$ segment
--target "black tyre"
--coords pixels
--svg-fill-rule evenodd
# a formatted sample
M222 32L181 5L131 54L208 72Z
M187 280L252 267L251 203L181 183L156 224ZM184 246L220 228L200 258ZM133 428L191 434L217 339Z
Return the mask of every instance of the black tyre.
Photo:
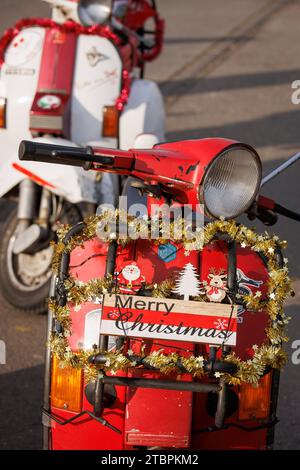
M12 249L16 235L15 234L18 222L17 217L17 210L16 208L11 211L6 220L2 225L0 245L0 284L3 297L12 305L28 313L41 313L46 311L46 299L49 295L50 282L51 278L51 267L52 249L50 246L32 255L26 254L14 255Z
M52 274L51 265L53 249L50 245L42 247L41 250L33 254L23 254L15 255L12 250L16 234L16 229L18 224L16 207L10 213L5 221L2 225L0 237L0 287L4 298L13 306L27 313L44 313L47 309L46 300L49 296L49 292ZM69 222L73 223L81 219L78 209L74 206L66 204L66 210L62 218L62 222Z

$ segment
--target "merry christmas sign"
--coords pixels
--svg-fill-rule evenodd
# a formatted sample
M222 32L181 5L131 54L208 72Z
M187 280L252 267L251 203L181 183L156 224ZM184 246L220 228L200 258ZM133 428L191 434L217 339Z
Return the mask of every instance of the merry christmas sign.
M194 343L223 344L234 346L236 342L237 307L227 304L219 304L215 303L139 296L135 295L119 295L105 295L101 318L100 334L122 336L183 341L190 341Z

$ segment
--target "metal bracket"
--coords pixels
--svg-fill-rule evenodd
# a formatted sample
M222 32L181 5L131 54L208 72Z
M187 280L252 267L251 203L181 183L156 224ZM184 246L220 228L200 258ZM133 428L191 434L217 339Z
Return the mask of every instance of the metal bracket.
M43 418L44 420L44 416L54 421L58 424L62 426L73 423L83 416L87 414L90 418L94 419L104 426L119 434L122 434L122 431L117 428L109 423L108 422L108 421L100 417L95 416L91 411L85 410L68 419L64 420L62 420L50 413L43 407L42 408Z
M112 377L105 376L99 379L103 386L107 384L119 386L124 386L142 388L147 388L171 390L188 391L199 393L218 393L218 403L215 418L215 427L219 429L224 426L225 414L226 410L227 386L222 378L218 384L215 384L181 381L171 381L155 379L134 378L122 377Z

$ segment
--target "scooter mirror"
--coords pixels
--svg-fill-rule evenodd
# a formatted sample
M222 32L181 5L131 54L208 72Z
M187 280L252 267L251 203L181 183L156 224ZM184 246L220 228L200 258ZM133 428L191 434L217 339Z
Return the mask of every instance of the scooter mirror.
M78 6L78 16L81 23L85 26L92 26L98 24L102 24L108 21L112 11L112 0L80 0Z
M113 3L113 8L112 13L114 17L120 20L124 18L126 15L128 7L128 0L115 0Z

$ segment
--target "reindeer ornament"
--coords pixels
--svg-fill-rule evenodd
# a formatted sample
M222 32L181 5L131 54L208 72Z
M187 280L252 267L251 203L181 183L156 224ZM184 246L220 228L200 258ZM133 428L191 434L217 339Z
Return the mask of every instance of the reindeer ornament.
M206 292L208 299L212 302L221 302L225 298L227 290L227 276L224 270L218 270L212 269L208 277L208 281L204 284L204 288Z

